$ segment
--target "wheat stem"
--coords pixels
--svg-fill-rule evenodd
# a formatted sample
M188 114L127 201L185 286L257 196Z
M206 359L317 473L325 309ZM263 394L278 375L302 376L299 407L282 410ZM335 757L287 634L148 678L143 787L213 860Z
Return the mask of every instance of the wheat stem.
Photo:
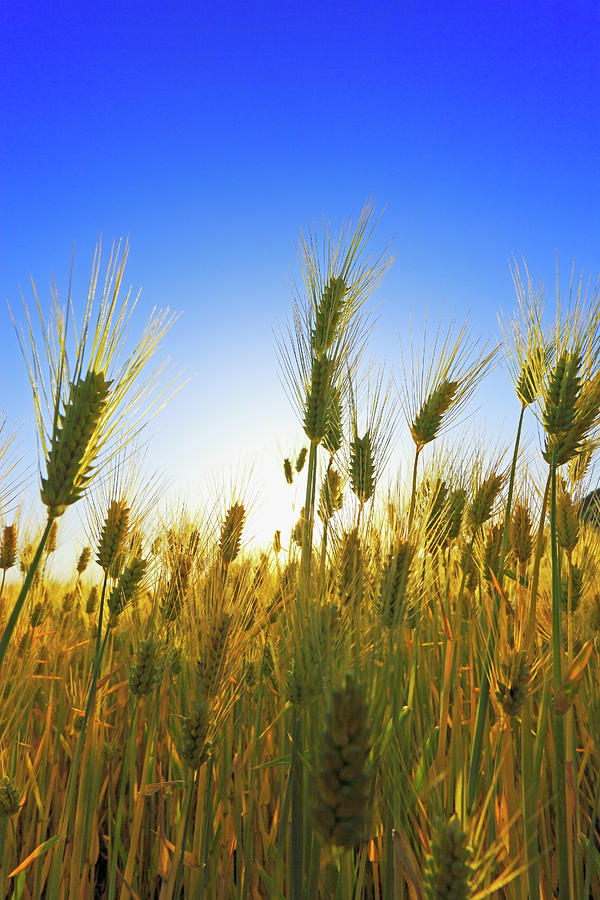
M469 810L473 805L477 789L479 775L481 767L482 743L489 701L490 679L490 667L497 638L497 623L500 598L495 590L491 626L488 638L486 654L483 664L483 668L471 754L468 781L468 797L467 801ZM498 575L499 583L502 587L504 560L508 544L508 534L516 468L525 409L523 405L520 415L515 442L510 475L507 504L505 514L501 554Z
M0 669L3 663L9 643L13 634L35 576L47 541L54 522L53 517L48 517L45 528L26 576L8 621L3 631L0 641Z
M564 730L564 717L553 709L552 716L555 759L554 772L556 804L559 884L560 896L568 899L572 895L570 891L569 860L566 807L565 735ZM553 682L555 698L561 688L562 676L561 655L562 651L561 628L561 585L558 552L557 530L556 477L558 448L554 444L550 469L551 480L550 503L551 551L552 557L552 636Z

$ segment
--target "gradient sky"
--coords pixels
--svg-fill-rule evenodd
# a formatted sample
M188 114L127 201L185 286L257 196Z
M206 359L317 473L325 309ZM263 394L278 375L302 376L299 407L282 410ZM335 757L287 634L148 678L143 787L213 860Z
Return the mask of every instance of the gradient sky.
M335 231L345 217L356 219L370 194L384 211L372 244L378 251L392 238L396 259L378 294L378 318L370 345L372 354L396 368L411 306L419 317L428 298L433 319L444 302L460 319L469 313L475 330L486 338L498 337L497 311L513 309L514 295L508 264L511 256L524 257L534 278L553 285L556 252L564 273L574 264L595 279L600 269L600 5L596 2L411 2L143 3L2 2L0 196L0 402L11 426L21 424L22 451L34 459L35 437L29 388L5 300L20 318L19 284L31 301L30 274L44 303L53 271L61 297L66 296L72 245L75 249L75 299L86 286L95 242L129 234L132 246L125 280L141 289L139 326L154 305L182 312L164 347L176 364L194 377L164 412L148 458L191 500L236 462L257 459L257 471L272 487L258 489L264 503L253 527L260 537L273 533L290 502L278 468L278 456L302 445L302 434L280 384L273 330L284 322L291 304L290 276L297 271L295 248L299 231L328 217ZM517 407L507 377L499 371L479 391L480 414L494 430L513 425Z

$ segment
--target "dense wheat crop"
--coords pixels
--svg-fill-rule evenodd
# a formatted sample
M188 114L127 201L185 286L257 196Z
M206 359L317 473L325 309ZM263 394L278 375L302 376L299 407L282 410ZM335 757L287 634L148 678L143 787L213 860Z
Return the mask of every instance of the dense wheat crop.
M165 314L152 317L132 352L121 353L126 331L135 331L128 299L119 299L125 257L112 257L97 313L94 296L100 261L95 260L88 302L73 339L57 302L37 344L32 324L20 335L34 391L42 451L40 531L12 512L18 491L7 428L0 430L0 898L268 898L357 900L505 898L509 900L600 897L600 708L598 642L600 623L600 539L591 491L600 417L600 335L598 294L575 282L550 321L528 274L514 269L517 312L502 346L480 346L465 324L404 347L393 380L362 365L370 325L365 305L391 260L367 257L374 210L367 206L355 229L300 240L301 285L278 343L283 374L305 444L301 452L281 461L281 478L302 486L305 504L291 535L276 533L271 547L251 547L244 538L248 502L241 488L224 497L213 516L179 508L165 521L151 517L150 491L135 481L135 434L174 385L145 370L171 321ZM503 454L479 445L462 453L444 440L491 366L504 362L515 403L515 444ZM73 574L59 584L47 573L64 511L77 502L88 525L73 552ZM415 443L411 483L391 492L382 480L398 433L404 427ZM538 416L541 447L522 448L522 425Z

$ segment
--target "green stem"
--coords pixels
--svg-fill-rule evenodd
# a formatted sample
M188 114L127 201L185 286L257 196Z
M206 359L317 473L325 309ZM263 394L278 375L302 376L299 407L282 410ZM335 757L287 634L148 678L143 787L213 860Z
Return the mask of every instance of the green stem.
M10 640L14 631L33 581L43 553L54 519L48 516L45 528L30 566L11 614L0 639L0 667L1 667L5 657Z
M499 593L494 589L494 602L492 612L492 621L488 638L478 702L468 778L468 792L467 801L469 810L472 806L476 795L480 770L484 731L489 702L490 676L490 666L494 656L494 649L497 637L497 623L500 601ZM502 584L505 557L508 546L508 534L517 461L525 409L524 405L521 409L515 442L509 481L509 485L498 574L498 581L501 588Z
M291 817L290 840L290 900L302 900L303 896L304 874L304 844L303 821L304 813L303 780L303 770L299 746L302 736L301 711L294 706L293 715L290 776L291 784Z
M567 841L569 837L567 833L566 800L565 743L564 717L556 713L553 708L552 715L555 761L554 770L556 802L559 884L559 895L566 900L571 896L570 887ZM560 596L561 591L556 518L556 462L557 450L555 445L553 452L551 467L551 501L550 516L552 568L552 643L554 696L556 697L562 683L561 653L562 653Z
M304 521L301 556L301 576L299 589L302 605L306 605L310 589L311 564L312 556L312 544L314 521L314 509L316 489L317 451L318 444L311 440L309 455L307 477L306 495L304 509Z
M419 454L421 449L417 446L415 453L413 468L412 484L410 505L408 521L407 533L410 534L414 516L416 496L417 475Z
M198 779L198 769L194 774L190 795L187 806L185 817L185 821L181 851L179 857L177 864L177 874L175 882L175 888L173 894L174 897L179 897L184 868L184 861L186 844L190 821L192 805L191 799L197 791Z
M131 741L134 731L138 702L136 698L131 720L124 753L123 758L122 765L116 821L110 844L108 896L109 900L114 900L116 885L116 875L119 851L121 844L121 829L123 816L125 797L125 789L127 778L129 763L129 755L131 748Z
M522 780L523 814L523 824L526 854L529 900L539 900L539 870L537 836L537 808L536 804L538 780L534 774L534 763L532 751L531 702L529 697L524 704L521 725L521 758Z

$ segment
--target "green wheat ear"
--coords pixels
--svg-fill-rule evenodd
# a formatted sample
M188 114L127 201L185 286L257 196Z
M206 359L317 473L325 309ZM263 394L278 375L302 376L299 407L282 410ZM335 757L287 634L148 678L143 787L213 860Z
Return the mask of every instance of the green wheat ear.
M342 847L351 847L365 838L371 782L367 761L370 750L370 738L367 709L362 688L356 683L351 675L347 675L345 686L342 690L334 692L330 711L327 717L327 727L322 736L316 777L317 795L313 810L313 822L324 842Z
M147 568L147 561L139 557L134 557L124 569L111 593L108 598L108 605L114 625L114 620L136 599Z
M207 739L209 721L208 716L208 706L205 701L201 701L193 706L189 716L185 717L182 726L182 738L180 752L182 758L192 770L196 771L201 767L208 757L209 747Z
M330 349L338 334L342 316L347 287L342 276L331 276L323 292L315 313L315 322L312 334L312 345L317 356L321 356Z
M21 802L21 796L12 777L5 775L0 783L0 817L10 817L17 814L20 808Z
M361 439L357 434L350 445L350 480L352 489L360 503L365 503L372 497L375 490L376 473L372 441L368 430Z
M410 427L411 434L419 450L435 439L439 432L444 415L448 412L456 395L459 386L458 382L445 379L433 390L424 402L415 417Z
M239 503L235 503L228 510L222 525L219 543L219 549L223 563L227 565L234 561L239 553L242 533L246 514L243 504Z
M493 473L486 478L476 490L468 510L467 517L468 524L473 534L489 519L492 514L495 502L502 488L504 480L504 476Z
M343 441L343 421L342 400L340 388L332 386L329 393L328 401L326 430L322 440L322 445L327 452L333 457L340 449Z
M577 504L573 502L571 497L566 490L563 489L558 493L556 507L556 520L557 536L559 544L568 554L571 554L577 545L579 537L579 517L577 513Z
M118 577L122 569L123 563L123 556L129 531L130 519L130 508L126 505L125 500L111 500L101 532L97 552L96 561L104 571L114 578Z
M291 462L289 458L284 458L284 475L287 483L291 485L293 482L293 473L292 466Z
M338 564L338 593L342 603L360 603L363 596L364 586L364 566L361 540L358 531L355 527L345 537Z
M581 365L581 356L574 352L565 352L560 357L553 371L549 381L543 418L543 424L547 434L557 438L572 428L575 423L576 405L581 389L580 369Z
M151 693L159 684L162 674L161 660L158 647L153 638L149 637L140 644L136 656L134 665L131 667L129 675L130 689L137 697L143 697Z
M382 567L379 597L379 607L384 626L391 627L399 622L406 600L406 591L413 554L413 549L407 541L401 540L395 548L388 555Z
M232 616L222 610L218 614L212 627L212 631L202 659L198 660L198 672L200 680L200 689L203 696L207 698L214 696L218 693L221 683L225 662L225 653L232 620Z
M424 889L426 900L470 900L472 893L471 889L472 871L470 863L472 852L468 845L466 836L461 827L458 817L454 814L448 822L439 827L431 846L431 853L427 860L424 876Z
M516 651L508 663L503 664L505 682L499 681L496 696L502 708L507 716L514 717L518 715L527 697L531 680L531 666L528 661L526 651Z
M300 451L297 457L295 465L296 472L300 473L304 466L307 457L308 449L307 447L303 447Z
M330 407L331 379L333 368L332 361L324 355L314 359L312 363L310 381L310 386L307 392L304 415L304 430L309 440L319 443L327 433L328 419L328 412Z
M68 507L80 498L94 473L92 466L96 456L94 437L103 412L107 404L111 382L106 381L103 373L90 371L86 376L71 385L68 403L55 428L46 462L47 474L42 480L41 500L47 506L49 518L56 518L62 515Z
M323 522L328 522L333 515L342 508L343 502L343 492L341 476L332 465L327 470L322 483L318 509L318 514Z

